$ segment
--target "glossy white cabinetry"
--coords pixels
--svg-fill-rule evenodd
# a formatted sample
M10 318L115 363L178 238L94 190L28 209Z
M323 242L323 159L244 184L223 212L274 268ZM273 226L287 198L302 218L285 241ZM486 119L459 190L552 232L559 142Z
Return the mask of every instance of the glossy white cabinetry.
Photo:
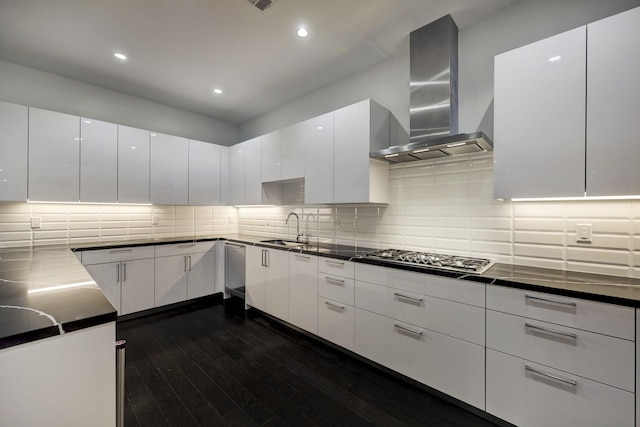
M114 344L116 337L115 321L104 324L0 350L0 375L2 379L0 390L0 404L1 424L5 427L38 426L79 426L112 427L116 425L116 362Z
M333 203L389 203L389 167L388 163L370 158L368 153L389 147L389 112L371 100L366 100L334 111L334 188Z
M188 139L159 133L151 133L150 160L150 193L151 203L162 205L188 205L189 156Z
M354 350L354 332L355 318L354 297L354 277L355 267L353 262L336 259L321 257L319 261L318 271L319 279L318 316L318 335L327 340L350 350Z
M262 177L261 166L262 162L261 153L261 137L257 137L244 142L243 144L245 151L244 159L245 163L244 170L244 184L245 188L244 193L244 200L243 204L248 205L258 205L263 203L262 196Z
M593 196L624 195L640 195L640 169L637 165L637 161L640 157L640 145L637 140L640 130L640 122L638 118L640 111L640 80L638 76L640 68L640 7L588 24L587 87L587 150L586 157L587 165L586 186L588 195Z
M586 28L584 26L496 56L494 73L494 198L583 196L585 171L586 45Z
M154 306L157 307L187 300L187 277L189 265L188 257L186 255L182 256L158 256L155 260L155 289Z
M87 118L81 118L80 125L81 142L80 147L80 202L91 202L114 203L118 201L118 126L115 124Z
M245 250L246 263L245 278L245 301L247 305L263 311L266 311L266 293L264 264L265 250L264 248L246 245Z
M245 204L245 148L246 144L243 142L235 145L229 148L229 200L231 205L241 205Z
M119 125L118 130L118 202L123 203L149 203L150 199L150 131Z
M318 334L318 257L299 253L289 253L289 323L314 334Z
M262 182L270 182L282 180L282 132L278 130L261 136L261 178Z
M220 205L221 199L220 188L221 190L221 163L220 146L205 142L189 140L189 169L188 192L189 205Z
M154 259L145 259L122 262L121 273L122 271L122 281L121 314L124 315L152 308L155 304L155 283L154 268L155 264Z
M221 168L220 186L221 200L221 206L227 206L231 204L230 200L230 156L231 148L224 146L220 146Z
M85 265L85 268L100 288L113 307L117 310L118 314L122 314L122 306L121 302L122 288L122 277L121 275L122 263L118 262L106 263Z
M299 130L305 137L304 149L305 175L305 204L317 204L334 203L334 113L327 113L299 124Z
M268 249L251 246L246 246L246 270L245 274L246 296L246 304L261 310L278 318L287 321L289 317L289 255L287 251Z
M27 173L28 151L28 107L0 101L0 201L27 201Z
M303 131L303 126L296 124L282 129L282 165L281 180L287 180L305 177L305 152L306 136Z
M80 192L80 118L76 116L29 107L29 139L28 198L32 201L46 201L79 202Z

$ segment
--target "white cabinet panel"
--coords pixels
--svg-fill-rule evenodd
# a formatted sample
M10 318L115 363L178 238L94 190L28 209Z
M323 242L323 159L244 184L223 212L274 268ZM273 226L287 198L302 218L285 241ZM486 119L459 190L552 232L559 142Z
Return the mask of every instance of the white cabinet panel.
M494 198L583 196L585 171L586 43L586 26L575 29L499 55L495 56L494 121Z
M346 261L324 257L319 259L319 271L323 273L335 275L342 277L353 279L355 274L355 262Z
M81 133L80 156L80 202L95 202L114 203L118 201L118 126L115 124L82 117L80 125Z
M245 294L246 304L257 309L264 311L266 310L266 290L265 279L266 275L264 265L265 250L263 248L247 245L245 249L246 262L245 279Z
M267 182L278 181L282 179L282 132L279 130L262 136L261 141L262 146L261 149L262 156L261 163L262 182Z
M245 151L244 183L245 187L244 194L244 204L249 205L257 205L262 204L262 180L261 165L262 161L261 156L261 136L244 142L243 144Z
M214 294L215 292L215 251L209 251L211 252L196 253L188 255L190 257L189 262L189 270L187 288L187 300Z
M121 263L117 262L115 263L97 264L87 265L84 267L98 285L113 307L121 314L121 276L120 269L122 268Z
M229 148L229 200L231 205L241 205L245 204L245 143L239 143Z
M155 280L154 271L154 259L145 259L122 262L121 272L122 276L121 301L122 315L144 310L149 309L154 307L154 284Z
M634 426L634 394L629 392L576 376L499 352L487 349L487 367L486 410L489 413L521 427L533 427L546 426L569 427L577 426L586 427L617 426L615 427ZM544 375L549 375L568 381L576 381L574 386Z
M159 257L155 259L155 298L154 303L156 307L183 301L187 300L187 285L188 255L177 256Z
M29 200L39 201L79 202L80 159L80 118L76 116L34 108L29 108L29 167L28 194Z
M637 161L640 157L640 145L637 140L640 130L640 121L638 117L640 110L640 80L638 76L640 68L640 7L588 24L587 87L587 192L588 196L635 195L640 194L640 169L637 165Z
M163 205L188 205L188 182L189 176L188 169L189 165L188 140L184 138L157 133L152 133L151 138L151 160L150 187L151 203Z
M0 101L0 201L27 201L27 172L28 150L28 107Z
M270 314L282 320L288 321L289 317L289 255L288 251L265 249L265 274L266 304L265 311Z
M118 127L118 202L125 203L149 203L150 199L150 136L149 131L120 125Z
M355 299L355 287L354 280L347 278L320 272L318 276L319 287L318 291L319 295L325 298L350 305L354 305Z
M116 262L129 260L150 258L154 258L154 246L138 246L140 247L118 248L110 249L90 250L82 251L82 264L86 265L102 263Z
M305 138L304 148L305 156L305 204L313 204L334 203L334 118L333 113L328 113L300 123L301 131ZM346 183L340 183L341 186Z
M221 200L220 204L223 206L227 206L231 204L230 199L230 151L231 151L230 147L220 146L221 167L220 188L221 196Z
M281 180L287 180L297 178L301 178L305 176L305 147L306 135L303 133L304 127L299 124L295 124L286 128L282 129L282 161Z
M289 322L294 325L314 334L318 334L318 257L304 254L290 253L289 256Z
M318 300L318 335L323 338L349 350L354 351L354 324L355 312L353 306L319 297Z
M205 142L189 140L189 191L188 195L189 199L189 205L220 205L221 198L220 191L221 162L220 153L220 146Z

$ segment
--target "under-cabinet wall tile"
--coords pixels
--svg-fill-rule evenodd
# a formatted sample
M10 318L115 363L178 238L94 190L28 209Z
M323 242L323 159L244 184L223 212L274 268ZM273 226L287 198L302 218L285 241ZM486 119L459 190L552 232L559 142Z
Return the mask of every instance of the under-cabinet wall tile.
M606 250L597 248L577 247L568 247L566 250L566 258L568 262L585 262L601 264L609 264L627 266L627 267L632 265L632 255L631 251L625 250Z
M564 247L560 246L540 245L514 243L514 256L521 257L548 259L564 260Z
M543 268L558 269L564 269L566 266L565 262L559 259L551 259L521 256L513 256L513 262L524 266L537 267Z
M632 209L630 201L603 201L591 202L582 201L578 202L567 202L566 207L566 217L571 218L631 218Z
M552 245L561 246L565 246L565 234L561 232L532 231L515 231L513 234L515 243L530 244Z
M565 232L566 223L563 218L514 218L513 223L514 230L538 231L543 232Z

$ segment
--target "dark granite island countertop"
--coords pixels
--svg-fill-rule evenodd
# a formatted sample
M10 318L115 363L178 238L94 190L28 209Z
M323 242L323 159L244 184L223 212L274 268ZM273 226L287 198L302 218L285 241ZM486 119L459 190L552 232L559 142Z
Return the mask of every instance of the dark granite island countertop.
M98 286L84 268L68 246L47 246L34 248L29 247L5 249L0 249L0 349L62 334L116 320L117 314Z

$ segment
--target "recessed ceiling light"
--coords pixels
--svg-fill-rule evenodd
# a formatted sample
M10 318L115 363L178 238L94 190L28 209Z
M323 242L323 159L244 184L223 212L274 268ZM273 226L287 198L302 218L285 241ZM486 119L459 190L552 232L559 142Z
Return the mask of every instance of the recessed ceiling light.
M93 123L89 120L84 120L84 123L89 124Z
M297 30L297 34L298 36L303 38L308 36L308 32L305 27L301 27Z
M114 57L115 57L120 60L124 60L123 61L127 59L127 56L124 54L120 52L116 52L115 54L114 52Z
M217 88L216 88L212 91L216 94L221 94L224 92L221 89Z
M324 128L322 126L318 126L317 128L318 130L322 130Z
M561 56L559 55L555 56L553 56L549 58L550 63L551 62L554 62L560 60L561 58Z
M154 137L157 135L155 133L151 133L150 136Z

